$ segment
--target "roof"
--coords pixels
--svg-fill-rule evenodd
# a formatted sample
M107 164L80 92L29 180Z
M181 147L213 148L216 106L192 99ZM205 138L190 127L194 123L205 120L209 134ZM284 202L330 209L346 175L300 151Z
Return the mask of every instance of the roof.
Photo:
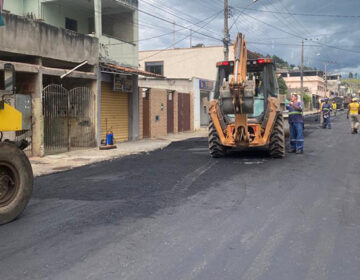
M116 74L126 73L131 74L149 77L164 78L166 78L164 76L146 71L141 70L129 67L122 66L114 64L108 63L100 63L100 67L102 72L110 72Z

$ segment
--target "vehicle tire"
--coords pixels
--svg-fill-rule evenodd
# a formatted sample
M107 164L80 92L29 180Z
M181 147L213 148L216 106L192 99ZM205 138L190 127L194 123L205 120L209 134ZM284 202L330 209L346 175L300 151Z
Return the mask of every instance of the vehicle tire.
M285 146L286 148L285 141L284 126L284 122L283 115L279 114L276 119L272 133L270 137L269 151L272 158L284 158L285 156Z
M212 121L213 120L210 120L209 127L209 134L208 139L209 149L211 157L216 158L224 157L226 153L226 148L222 145L217 131Z
M6 143L2 142L0 145L0 225L10 222L16 218L22 213L29 201L33 190L33 174L31 165L26 155L15 145L11 143Z

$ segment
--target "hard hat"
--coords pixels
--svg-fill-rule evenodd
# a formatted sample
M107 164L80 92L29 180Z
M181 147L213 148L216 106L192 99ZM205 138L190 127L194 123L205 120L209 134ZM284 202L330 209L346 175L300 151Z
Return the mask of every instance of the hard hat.
M354 102L358 101L358 98L352 98L353 103Z

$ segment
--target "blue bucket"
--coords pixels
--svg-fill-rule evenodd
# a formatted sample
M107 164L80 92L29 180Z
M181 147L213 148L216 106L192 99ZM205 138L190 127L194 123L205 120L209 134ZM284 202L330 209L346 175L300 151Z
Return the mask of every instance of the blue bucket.
M112 131L108 131L110 132L107 132L106 139L106 145L113 145L114 141L114 136Z

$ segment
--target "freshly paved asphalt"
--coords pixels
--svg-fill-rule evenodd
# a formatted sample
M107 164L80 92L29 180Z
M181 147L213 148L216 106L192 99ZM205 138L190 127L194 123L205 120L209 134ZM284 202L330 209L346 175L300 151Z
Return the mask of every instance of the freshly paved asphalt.
M343 115L333 122L333 130L323 130L313 123L306 127L305 154L301 155L290 154L283 160L275 160L263 155L263 151L238 152L222 159L211 159L208 154L206 139L199 138L173 144L165 149L142 155L133 156L36 179L33 199L21 218L0 228L0 279L81 279L166 280L189 279L220 280L256 279L277 280L286 279L337 280L360 280L360 157L359 153L360 135L350 135L348 123Z

